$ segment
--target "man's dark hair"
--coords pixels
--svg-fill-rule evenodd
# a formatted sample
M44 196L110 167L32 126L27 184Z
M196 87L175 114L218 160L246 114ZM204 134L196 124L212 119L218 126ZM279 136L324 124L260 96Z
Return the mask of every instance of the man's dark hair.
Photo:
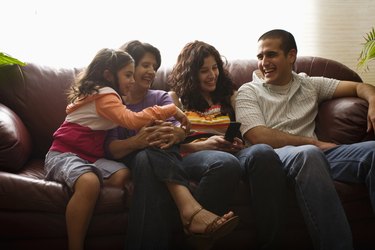
M295 49L297 53L297 46L294 37L291 33L281 29L273 29L275 30L271 30L263 34L258 40L258 42L261 40L270 39L281 39L281 48L284 52L285 56L290 50Z

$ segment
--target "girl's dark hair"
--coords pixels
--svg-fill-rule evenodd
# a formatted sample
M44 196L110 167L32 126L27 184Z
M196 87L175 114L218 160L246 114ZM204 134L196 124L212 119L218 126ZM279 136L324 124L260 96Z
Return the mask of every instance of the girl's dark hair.
M143 43L138 40L132 40L122 45L119 49L124 51L130 54L133 58L135 62L135 66L139 66L138 65L140 61L144 56L147 52L150 53L155 56L156 62L157 62L157 66L154 71L157 71L161 65L161 55L159 50L155 47L148 43Z
M68 102L71 103L77 100L77 99L81 99L93 94L98 93L100 88L108 86L112 88L121 95L119 92L117 73L120 70L124 67L134 62L133 58L127 53L123 51L104 48L97 52L97 53L91 62L86 69L85 69L78 75L68 93ZM108 70L112 73L115 80L112 83L105 79L104 74L104 70Z
M273 29L275 30L271 30L263 34L258 40L258 42L262 40L269 39L281 39L281 48L286 56L292 49L295 49L297 52L297 47L296 42L294 37L290 32L280 29Z
M221 110L222 114L229 115L233 121L234 119L234 111L230 100L235 88L232 80L229 75L229 72L223 67L228 61L223 61L222 57L215 47L204 42L196 40L185 45L178 57L177 61L168 77L168 80L171 87L181 99L182 104L185 110L191 110L203 112L209 108L209 105L200 93L200 89L199 72L204 63L204 59L210 56L214 56L219 72L219 74L215 91L211 93L211 97L214 104L221 104Z

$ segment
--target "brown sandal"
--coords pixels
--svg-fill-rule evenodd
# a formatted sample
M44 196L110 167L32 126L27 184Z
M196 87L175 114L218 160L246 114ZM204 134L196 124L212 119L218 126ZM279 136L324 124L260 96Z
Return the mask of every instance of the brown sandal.
M193 233L190 231L190 227L194 218L197 214L203 210L201 206L192 214L188 222L184 225L184 229L187 234L191 236L189 242L193 245L195 249L210 249L213 245L216 240L228 234L233 231L238 224L239 220L239 216L234 216L228 219L224 222L220 224L217 223L222 217L218 216L209 224L207 226L204 233Z

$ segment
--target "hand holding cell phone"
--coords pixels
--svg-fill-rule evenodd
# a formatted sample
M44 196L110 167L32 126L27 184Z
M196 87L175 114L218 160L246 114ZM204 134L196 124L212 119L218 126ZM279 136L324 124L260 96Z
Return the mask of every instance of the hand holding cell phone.
M230 123L227 129L225 134L224 139L230 142L233 142L236 135L238 135L241 124L240 122L230 122Z

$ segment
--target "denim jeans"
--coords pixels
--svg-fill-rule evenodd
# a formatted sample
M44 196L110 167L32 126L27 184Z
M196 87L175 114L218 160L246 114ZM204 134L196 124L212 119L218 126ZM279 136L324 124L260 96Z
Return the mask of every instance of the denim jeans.
M315 249L325 250L344 249L353 249L352 242L352 236L349 224L340 200L337 193L331 176L330 165L323 151L312 145L306 145L302 146L288 146L281 148L275 150L283 163L283 167L288 179L294 183L296 196Z
M134 186L134 192L129 213L129 221L126 239L126 249L182 249L185 247L181 220L176 206L165 184L166 180L171 181L175 181L185 186L186 180L191 179L199 183L194 195L198 201L204 208L220 215L227 211L231 199L240 179L240 169L238 160L233 155L218 151L202 151L190 154L181 160L175 155L171 154L166 154L161 150L147 149L139 152L134 156L130 163Z
M282 237L282 233L284 230L286 207L287 183L286 175L283 170L281 161L273 148L265 144L256 144L242 150L236 154L239 160L242 171L242 176L245 182L248 182L250 186L252 205L255 215L255 221L257 232L257 236L259 248L264 249L275 249L280 248Z
M369 191L369 195L374 213L375 213L375 171L374 167L375 161L375 141L368 141L364 142L346 145L341 145L332 149L328 150L324 152L327 159L330 164L331 172L333 179L346 182L359 183L364 183L367 187Z
M294 186L297 200L314 245L315 249L327 250L342 249L352 249L352 238L350 228L330 174L329 164L323 152L317 147L310 145L296 147L288 146L274 150L269 145L257 144L243 150L237 154L244 172L244 176L249 182L251 189L251 196L255 213L259 242L261 249L281 249L281 239L285 221L287 188L290 183Z
M241 176L241 171L239 162L236 157L229 153L213 150L202 150L188 155L183 158L183 166L190 179L198 183L197 188L193 194L199 203L206 209L219 215L222 215L227 212L234 193L239 183Z
M174 248L173 234L182 235L182 227L177 208L164 182L160 181L154 173L153 165L151 164L146 151L143 150L138 152L128 164L131 169L134 188L132 199L130 205L125 245L125 249L131 250L150 249L167 249Z

